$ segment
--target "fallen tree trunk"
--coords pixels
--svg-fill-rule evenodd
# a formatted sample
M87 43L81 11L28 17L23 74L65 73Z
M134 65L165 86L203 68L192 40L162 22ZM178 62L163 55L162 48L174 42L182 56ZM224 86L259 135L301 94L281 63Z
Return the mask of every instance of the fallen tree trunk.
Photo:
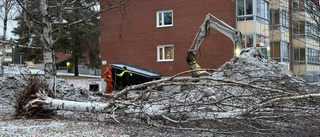
M45 109L61 110L76 111L85 112L89 112L93 113L98 112L109 112L112 110L109 110L110 106L109 103L95 102L81 102L62 100L58 99L53 99L49 98L43 102L47 102L46 104L41 107Z
M121 91L108 101L106 102L81 102L57 99L55 99L48 97L46 91L38 91L35 96L37 97L32 99L23 107L26 111L40 107L51 110L63 110L96 113L94 112L107 113L115 113L114 110L121 110L120 113L124 113L130 114L134 113L139 114L144 114L150 117L162 117L166 115L177 119L184 117L196 119L204 119L243 118L249 116L257 115L269 111L270 107L282 102L306 99L318 98L320 95L314 93L301 95L291 92L283 91L278 89L256 86L241 82L204 77L202 78L192 78L192 81L201 81L205 80L216 81L220 82L215 84L211 83L199 83L187 82L189 78L174 79L170 78L127 87L127 88ZM172 85L190 85L208 87L221 87L225 86L232 87L245 87L241 90L252 88L256 92L253 96L248 93L244 92L238 95L231 93L226 93L230 96L225 96L221 98L217 98L213 93L215 92L212 88L204 94L201 93L208 89L197 89L202 95L198 94L190 94L191 91L164 91L146 90L137 92L137 96L128 100L123 100L120 98L123 93L128 92L138 88L150 86L157 89L157 86L167 85L166 82L175 83ZM262 101L248 105L248 101L242 101L249 95L252 99L257 101L254 96L260 94L258 93L263 93L276 94L276 96L265 98L267 99L258 99ZM296 111L295 106L288 105L287 108L292 107L292 110L289 109L283 112L287 113ZM156 93L156 95L150 95ZM277 109L276 107L272 109Z
M319 85L311 85L300 79L295 77L284 68L279 67L275 64L268 64L267 61L256 60L267 64L262 65L253 63L249 63L256 59L249 59L245 57L239 58L224 65L224 71L216 72L210 77L190 78L179 78L175 76L163 79L148 82L138 85L129 86L113 95L106 100L94 103L67 101L47 98L44 90L36 90L43 93L33 93L35 87L27 96L27 102L22 102L27 114L38 114L31 112L36 112L48 109L60 110L61 109L75 111L92 112L96 115L102 112L105 119L112 119L125 126L134 128L138 122L154 126L162 129L164 128L176 130L187 130L205 132L212 132L211 136L222 136L226 135L237 136L288 136L292 135L307 136L312 132L320 134L319 130L310 130L309 127L320 127L320 114L318 114L320 91ZM127 99L122 98L124 94L129 94ZM67 91L62 97L67 94L73 94ZM280 73L274 73L280 70L284 71ZM238 65L231 65L236 62ZM243 67L240 63L246 64ZM242 69L245 67L250 67L247 69Z
M22 104L26 114L30 116L38 114L44 110L62 110L78 112L88 112L97 115L102 114L104 119L112 119L120 123L128 122L135 126L132 121L143 120L146 124L162 128L188 130L217 133L225 135L229 133L228 129L233 129L238 132L243 132L246 128L252 135L263 134L267 134L271 131L278 130L277 132L290 131L294 128L296 129L302 121L304 121L311 116L320 118L317 114L319 101L317 101L320 95L317 88L310 85L303 85L304 83L299 83L290 84L290 79L283 77L271 77L277 81L270 79L262 80L255 83L246 83L238 81L208 77L192 78L175 78L162 79L128 87L114 95L108 96L108 100L103 100L103 102L86 101L84 102L50 98L45 90L38 89L32 83L28 91L30 92L23 97L27 97ZM273 87L267 85L261 86L260 82L268 81ZM317 125L316 121L306 123L304 127L315 124ZM166 90L159 90L158 86L167 86ZM128 99L122 98L123 94L128 92ZM178 86L189 86L189 88L182 89ZM304 129L292 131L295 133L303 131ZM282 128L279 130L279 124ZM280 125L286 125L285 127Z

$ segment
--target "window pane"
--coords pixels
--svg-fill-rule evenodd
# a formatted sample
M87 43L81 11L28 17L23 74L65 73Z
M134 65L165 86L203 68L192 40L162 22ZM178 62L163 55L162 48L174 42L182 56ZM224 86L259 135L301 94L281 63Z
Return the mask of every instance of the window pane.
M253 6L252 8L253 4L252 6L252 0L246 0L246 15L251 14L253 14Z
M173 59L173 47L165 47L165 59Z
M262 15L261 10L261 0L257 0L257 15L261 16Z
M299 61L299 49L294 49L294 61Z
M250 36L246 36L246 47L253 47L253 36L252 35Z
M313 61L312 58L313 55L312 54L313 50L309 48L307 50L307 60L309 61Z
M283 42L282 45L282 54L283 58L287 58L288 60L289 56L289 48L288 43Z
M289 27L288 12L284 10L283 10L282 11L281 18L282 22L282 26L287 27Z
M159 54L158 52L159 58L161 60L165 59L163 57L163 48L159 48Z
M280 57L280 42L273 42L271 43L270 44L270 53L271 57L278 58Z
M261 10L260 8L261 12L261 17L264 17L265 13L265 2L262 0L261 3Z
M244 0L238 0L238 15L244 15Z
M277 11L274 16L274 20L275 22L274 23L275 25L280 24L280 20L279 17L280 19L279 14Z
M165 12L164 15L164 25L171 25L172 23L172 12Z
M158 25L161 26L162 24L162 13L158 13Z
M268 18L269 12L268 14L269 10L269 3L265 1L264 4L264 16L261 16L265 18L263 19L269 19L269 16Z
M305 32L305 24L304 23L300 23L300 34L304 34Z
M300 49L300 61L305 61L305 49Z

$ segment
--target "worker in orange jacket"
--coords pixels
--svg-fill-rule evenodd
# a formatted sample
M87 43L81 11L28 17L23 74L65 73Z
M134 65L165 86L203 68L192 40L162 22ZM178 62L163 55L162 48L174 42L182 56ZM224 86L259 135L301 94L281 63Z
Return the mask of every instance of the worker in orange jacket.
M105 93L112 93L113 88L112 83L112 77L111 64L109 64L105 70L103 74L104 80L106 83Z

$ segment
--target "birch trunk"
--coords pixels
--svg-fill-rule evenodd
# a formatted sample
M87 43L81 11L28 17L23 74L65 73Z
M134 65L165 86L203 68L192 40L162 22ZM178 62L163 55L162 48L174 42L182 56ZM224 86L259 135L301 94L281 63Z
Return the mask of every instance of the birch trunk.
M1 50L2 54L0 56L0 75L3 75L4 73L3 66L5 54L5 45L7 29L7 25L9 10L10 10L9 7L10 1L6 0L3 1L4 6L4 10L3 23L3 37L2 35L3 45L1 46L2 52Z
M55 63L54 52L52 49L53 42L52 33L52 25L49 19L50 17L48 13L48 9L47 0L40 0L40 12L42 16L42 23L43 25L41 39L40 39L43 46L44 67L44 74L49 85L49 89L50 89L53 91L55 91L55 80L56 72Z
M110 112L111 110L109 104L110 103L94 102L80 102L63 100L55 99L48 99L47 102L51 102L48 104L41 107L45 109L62 110L76 111L85 112L92 112L90 113L97 112Z
M54 96L55 87L55 83L56 71L54 53L53 48L54 40L53 42L52 29L52 23L50 19L50 15L48 13L48 7L47 0L39 0L39 6L41 17L41 21L34 20L31 16L30 13L31 2L27 0L25 0L21 3L19 3L22 8L24 9L23 18L25 22L27 27L35 32L36 36L39 37L43 49L43 53L44 69L43 67L45 77L48 84L50 90L50 94ZM34 25L41 25L42 30L37 30Z

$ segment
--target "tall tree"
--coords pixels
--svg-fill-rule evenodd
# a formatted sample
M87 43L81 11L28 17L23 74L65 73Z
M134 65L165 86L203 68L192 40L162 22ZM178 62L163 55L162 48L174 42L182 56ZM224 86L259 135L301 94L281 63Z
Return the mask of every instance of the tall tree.
M99 19L95 16L85 21L71 26L66 28L63 28L63 32L60 39L58 43L55 44L55 50L58 51L63 52L68 51L70 58L72 61L72 65L74 69L74 75L77 76L79 75L78 66L78 62L86 56L93 50L94 50L98 49L99 45L98 46L99 34ZM65 14L64 18L66 22L74 22L80 19L90 15L97 14L99 11L93 7L84 9L88 4L83 2L78 1L74 3L72 4L74 5L67 5L73 10L71 10ZM100 62L100 60L98 61L92 55L92 59L90 56L90 62L96 62ZM98 67L91 64L90 67L92 68L96 68ZM78 8L71 8L72 7L80 7Z
M3 27L3 34L1 38L2 41L5 41L7 39L7 35L8 21L12 19L15 14L15 12L13 8L16 3L15 0L2 0L4 1L0 2L0 10L2 14L0 14L0 18L2 19ZM0 55L0 75L4 74L3 73L3 59L4 54L2 50L1 52L3 53ZM4 42L0 49L3 50L4 48Z
M23 9L23 20L25 23L28 30L32 30L37 39L39 39L42 48L44 64L44 70L45 76L50 84L50 88L54 90L55 85L54 81L56 74L56 67L54 55L54 45L58 42L62 35L64 28L75 26L85 22L95 17L99 16L99 12L90 15L84 16L77 16L73 22L65 22L66 14L75 9L81 11L90 8L95 7L100 3L96 0L58 0L54 1L42 0L35 0L31 1L27 0L16 0ZM110 0L110 3L113 3L105 9L100 9L100 12L104 11L108 11L110 9L118 8L125 4L129 0L122 0L116 1ZM84 7L75 7L77 2L83 3ZM54 32L58 32L56 36L53 36ZM58 7L59 10L51 10ZM53 25L57 25L57 28L53 28Z

